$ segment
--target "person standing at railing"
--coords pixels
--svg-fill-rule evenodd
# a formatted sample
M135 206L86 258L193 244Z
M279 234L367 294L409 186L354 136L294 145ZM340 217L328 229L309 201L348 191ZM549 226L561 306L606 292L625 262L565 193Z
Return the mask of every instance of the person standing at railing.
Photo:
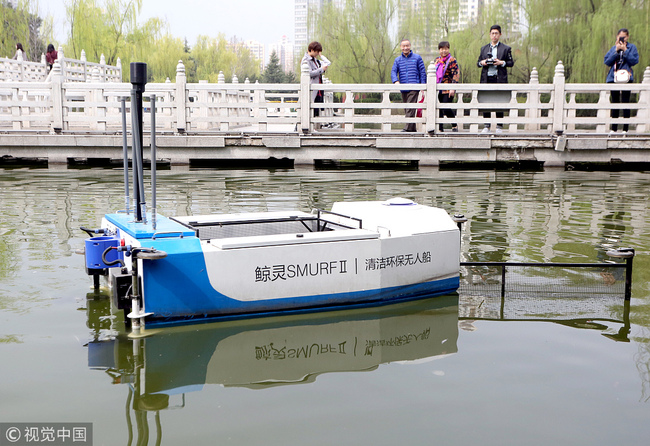
M512 56L511 47L500 42L501 32L501 27L498 25L493 25L490 29L490 43L482 47L478 58L477 67L482 68L480 80L480 83L508 83L508 75L507 68L514 66L514 60ZM486 123L482 132L487 134L490 129L490 124ZM499 119L504 117L503 111L497 111L495 116ZM502 133L502 124L497 124L496 133ZM489 119L491 112L483 111L484 118Z
M322 76L325 72L331 63L328 59L321 55L323 49L321 43L314 41L308 45L308 49L303 58L301 64L306 62L308 64L310 73L310 84L322 84L323 82ZM324 103L324 92L321 90L315 90L311 92L311 97L312 103ZM318 117L320 109L316 108L314 111L314 117Z
M426 84L427 80L427 76L425 66L421 57L411 51L411 43L407 38L401 41L400 46L402 53L395 58L391 73L391 79L393 84L398 84L402 83L413 84L417 83ZM401 90L403 103L417 103L418 97L420 90ZM407 123L402 132L416 132L416 123ZM405 115L408 119L416 116L416 109L412 108L405 111Z
M47 48L46 58L46 62L48 67L48 71L52 70L53 64L57 59L58 57L58 54L53 45L54 44L49 44Z
M639 55L636 46L628 41L629 37L629 31L623 28L618 31L615 44L607 53L604 58L604 64L610 67L607 76L606 83L633 83L633 73L632 66L636 65L639 61ZM611 103L629 103L631 95L630 90L617 91L611 90ZM611 109L611 117L615 119L619 117L619 109ZM623 109L623 117L628 119L631 115L630 109ZM611 131L616 132L618 128L618 124L614 123L611 126ZM630 127L626 122L623 132L626 133Z
M21 55L22 55L22 60L25 61L27 60L26 54L21 43L17 43L16 46L16 52L14 56L13 55L13 60L18 60Z
M459 67L456 59L450 53L450 43L446 41L441 41L438 46L440 56L433 62L436 69L436 82L439 83L451 84L459 82ZM438 92L438 100L441 104L454 102L455 90L443 90ZM443 115L449 118L455 118L456 114L454 110L440 108L439 115L442 119ZM456 123L452 123L452 132L458 132L458 128ZM439 124L440 133L444 131L443 124Z

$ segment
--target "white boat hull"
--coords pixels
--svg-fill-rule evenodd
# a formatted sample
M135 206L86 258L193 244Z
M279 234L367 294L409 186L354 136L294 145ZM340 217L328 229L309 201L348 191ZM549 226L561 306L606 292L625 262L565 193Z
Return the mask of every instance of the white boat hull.
M454 292L459 284L460 237L458 228L445 211L415 204L393 205L382 202L336 203L332 210L350 217L319 217L314 230L284 232L276 229L283 224L299 225L302 219L312 225L313 214L295 212L166 218L157 215L155 230L152 223L133 223L126 214L106 214L103 227L126 245L155 249L167 253L166 259L138 260L138 272L142 285L142 311L151 314L146 321L169 322L219 317L236 317L356 305L368 305ZM360 219L357 228L337 226L349 222L349 218ZM259 235L242 235L236 231L255 232Z

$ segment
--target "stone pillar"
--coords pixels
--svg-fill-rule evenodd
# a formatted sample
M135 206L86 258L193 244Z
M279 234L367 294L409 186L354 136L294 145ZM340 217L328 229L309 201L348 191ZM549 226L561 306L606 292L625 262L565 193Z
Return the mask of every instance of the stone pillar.
M122 82L122 66L121 59L118 57L117 59L116 66L118 73L118 77L117 82ZM168 77L167 79L169 79Z
M165 103L163 104L158 103L159 110L162 109L162 114L165 116L172 116L174 111L172 106L170 106L172 99L172 91L165 88L163 97L160 101ZM170 130L174 128L174 123L166 120L162 122L164 122L164 128ZM171 80L168 76L165 81L165 84L171 84Z
M61 68L61 72L64 78L65 78L66 67L64 51L62 46L59 46L58 50L57 51L57 60L59 63Z
M323 110L323 116L330 118L334 115L333 109L334 97L334 91L324 91L324 103L330 105ZM330 85L333 84L329 78L323 77L323 83ZM285 108L284 111L283 109L285 115L289 110Z
M40 81L42 81L46 80L48 73L48 69L47 64L46 57L44 53L42 53L40 61L41 65L43 65L43 74L40 79Z
M432 60L427 69L427 73L426 96L425 101L426 105L426 109L423 115L425 118L425 131L430 134L434 134L436 130L437 118L437 89L436 68Z
M528 94L528 103L529 107L526 111L526 116L531 121L525 125L526 130L533 131L539 130L539 124L536 122L539 117L539 112L540 94L538 89L532 89ZM538 72L536 66L532 70L529 84L533 87L537 87L539 84Z
M645 68L641 84L646 88L640 91L638 103L639 109L636 116L644 122L642 124L638 124L636 128L636 133L647 133L650 129L650 90L647 89L650 82L650 66Z
M194 110L192 114L203 119L197 122L195 127L202 130L207 130L210 126L208 122L209 113L210 107L210 102L214 103L214 97L210 97L207 88L200 88L198 91L198 104L195 103L193 105ZM199 80L199 86L208 86L208 80ZM198 114L196 108L196 107L198 105Z
M102 53L100 57L100 65L99 72L100 82L105 82L106 80L106 63L104 54Z
M392 128L392 108L388 105L391 104L390 96L391 90L386 90L382 92L381 112L382 120L381 128L382 132L387 133L391 132Z
M99 83L102 81L101 78L101 73L99 67L94 67L91 71L91 76L90 78L92 83Z
M21 109L20 105L23 101L19 97L20 87L12 87L11 89L12 95L11 99L12 107L11 105L12 126L13 130L22 130L22 120L20 119L21 113Z
M266 132L268 129L268 109L266 105L265 89L259 88L254 90L253 111L253 117L256 117L258 122L258 132ZM258 88L260 85L259 81L254 82Z
M20 67L20 79L18 79L22 82L24 82L26 81L24 73L25 69L24 70L23 57L23 51L19 52L17 57L17 61Z
M86 81L88 77L87 66L87 62L85 50L82 49L80 59L82 63L83 75L83 80Z
M52 123L51 132L55 133L59 133L64 129L63 116L63 99L64 95L63 88L63 76L60 61L57 59L53 64L51 80L52 111Z
M176 70L176 82L175 103L177 115L177 121L176 125L178 133L185 133L187 126L186 114L187 100L187 95L186 86L187 82L184 64L179 60Z
M244 90L245 96L246 96L246 100L249 104L254 101L254 97L252 94L251 90ZM248 117L252 117L253 115L253 111L252 106L247 109L242 109L242 116ZM250 86L250 81L248 77L246 77L244 83L246 86Z
M229 117L235 117L233 116L239 117L241 108L237 107L239 103L239 90L231 90L229 93L229 102L234 103L235 107L229 109ZM238 77L234 73L232 76L231 84L235 85L239 83ZM238 121L237 123L228 123L234 125L239 125Z
M220 107L218 110L219 122L219 128L218 130L226 132L229 128L227 120L228 114L228 107L227 105L229 100L228 95L228 91L224 86L221 90L217 90L218 100ZM218 75L218 84L225 84L225 76L222 70Z
M92 92L94 93L94 97L93 101L95 105L89 109L93 111L96 118L95 122L90 125L99 131L106 131L106 107L101 105L107 101L104 95L104 89L102 85L102 77L100 67L94 67L92 71L92 83L97 85L92 86Z
M299 117L300 127L303 133L307 133L310 131L311 119L311 112L310 107L311 103L310 80L310 72L308 63L305 61L301 65L301 73L300 82L299 101L300 113Z
M353 120L355 112L355 109L349 104L354 104L354 92L351 90L347 90L345 94L345 104L348 104L348 107L344 109L345 122L344 127L345 132L354 132L354 124Z
M555 68L555 73L553 81L554 88L553 95L553 133L560 135L564 132L564 113L565 91L565 84L564 67L561 60L559 61Z

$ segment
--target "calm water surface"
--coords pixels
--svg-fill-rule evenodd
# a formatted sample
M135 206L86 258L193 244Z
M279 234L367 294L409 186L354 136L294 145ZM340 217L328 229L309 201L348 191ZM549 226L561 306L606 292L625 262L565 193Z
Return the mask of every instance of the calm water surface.
M14 169L0 171L0 422L93 422L94 445L165 444L309 445L482 444L582 445L647 444L650 433L650 257L650 213L648 202L650 175L643 173L528 172L362 171L258 171L176 170L159 172L158 208L165 215L324 208L339 200L380 200L399 196L464 214L470 219L463 232L463 260L492 261L601 261L609 247L631 246L637 249L628 335L622 301L602 307L595 321L567 321L568 315L557 311L540 313L535 320L473 320L467 315L480 312L480 305L455 295L375 309L191 326L163 330L146 339L128 339L120 315L110 315L105 289L94 292L83 268L83 257L74 253L86 236L78 226L97 227L104 213L124 208L121 170Z

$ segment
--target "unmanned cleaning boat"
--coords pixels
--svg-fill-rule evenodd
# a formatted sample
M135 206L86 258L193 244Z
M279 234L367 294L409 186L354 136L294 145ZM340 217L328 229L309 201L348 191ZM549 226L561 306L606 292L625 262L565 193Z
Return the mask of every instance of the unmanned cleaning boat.
M129 211L129 165L125 136L124 151L126 212L106 214L98 230L85 229L91 236L85 243L86 270L95 277L95 287L101 275L107 276L117 308L125 309L135 329L143 323L170 323L233 317L246 317L378 304L453 292L459 287L460 251L460 231L454 220L442 209L421 205L407 199L395 198L384 201L336 202L330 211L316 210L309 213L297 211L166 217L155 213L155 163L152 163L152 182L153 213L147 217L144 197L142 139L142 94L146 80L146 64L131 63L132 136L134 210ZM152 129L155 129L155 96L151 97ZM155 160L155 131L153 131L151 160ZM126 136L125 106L123 102L123 128Z
M118 308L129 308L131 318L143 318L147 322L173 322L229 316L248 316L359 305L370 305L452 292L459 287L460 233L456 224L445 210L417 204L407 199L395 198L387 201L335 202L330 212L319 210L308 213L299 211L168 217L156 215L155 220L137 222L133 214L120 213L106 214L102 220L100 237L86 239L86 264L89 274L107 274Z

